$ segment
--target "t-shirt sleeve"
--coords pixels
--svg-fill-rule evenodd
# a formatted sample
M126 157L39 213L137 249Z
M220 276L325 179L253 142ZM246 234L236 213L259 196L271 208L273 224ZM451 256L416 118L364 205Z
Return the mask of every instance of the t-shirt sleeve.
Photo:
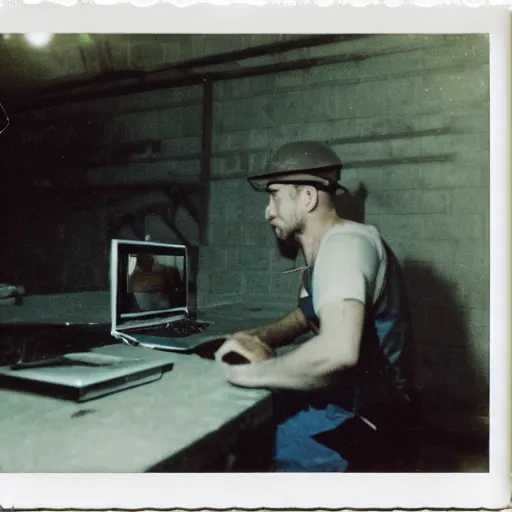
M313 285L314 308L317 315L324 305L335 300L357 300L364 304L372 300L380 262L379 252L375 244L365 236L357 234L344 234L340 233L332 236L326 241L319 254L315 264L312 287Z

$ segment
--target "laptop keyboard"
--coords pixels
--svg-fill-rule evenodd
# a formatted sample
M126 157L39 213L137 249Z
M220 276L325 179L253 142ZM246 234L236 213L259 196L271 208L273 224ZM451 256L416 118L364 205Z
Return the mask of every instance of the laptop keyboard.
M139 334L159 336L160 337L182 338L202 332L211 324L207 322L198 322L191 320L183 320L179 320L171 323L145 328L137 329L135 332Z

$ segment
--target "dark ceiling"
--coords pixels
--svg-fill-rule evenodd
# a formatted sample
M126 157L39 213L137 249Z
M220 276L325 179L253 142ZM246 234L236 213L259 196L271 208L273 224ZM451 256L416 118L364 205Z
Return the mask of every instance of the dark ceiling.
M218 35L130 34L55 34L48 45L39 48L31 45L22 34L2 34L0 38L0 101L14 112L68 101L168 87L174 84L199 83L206 78L216 80L233 78L314 65L317 61L314 48L368 36L328 35L290 35L268 34L246 35L222 34Z

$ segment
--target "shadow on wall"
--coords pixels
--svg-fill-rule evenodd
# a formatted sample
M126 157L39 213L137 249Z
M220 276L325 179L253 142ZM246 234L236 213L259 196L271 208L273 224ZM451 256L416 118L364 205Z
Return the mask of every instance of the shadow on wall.
M336 197L334 201L336 211L340 217L356 222L364 223L365 215L365 202L368 195L366 187L361 182L356 191L352 193L348 192Z
M416 384L423 390L425 409L482 414L482 407L487 411L489 397L488 368L483 367L488 360L477 356L483 352L472 346L469 328L469 320L458 295L457 284L443 276L429 263L410 260L404 260L402 267L411 305L413 325L413 350L415 357ZM336 210L341 217L358 222L365 222L365 204L368 192L364 184L360 183L354 192L338 196L335 201ZM395 234L383 233L384 238ZM482 344L486 340L477 340Z
M429 265L423 262L405 260L402 265L404 275L413 313L414 341L416 357L416 374L419 386L425 390L426 407L444 410L449 413L459 412L482 414L482 407L488 406L488 369L482 366L487 363L478 360L477 354L472 350L469 328L469 322L458 296L456 283L445 278ZM432 400L433 404L428 404L428 400Z

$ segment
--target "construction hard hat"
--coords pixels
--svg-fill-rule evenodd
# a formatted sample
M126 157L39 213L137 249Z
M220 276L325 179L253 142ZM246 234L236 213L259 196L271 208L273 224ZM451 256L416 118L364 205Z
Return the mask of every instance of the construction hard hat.
M343 165L336 153L327 144L317 141L299 141L285 144L277 149L271 156L266 172L258 175L250 176L247 180L256 191L266 191L271 184L302 184L314 186L329 193L335 193L339 190L346 190L338 183Z

